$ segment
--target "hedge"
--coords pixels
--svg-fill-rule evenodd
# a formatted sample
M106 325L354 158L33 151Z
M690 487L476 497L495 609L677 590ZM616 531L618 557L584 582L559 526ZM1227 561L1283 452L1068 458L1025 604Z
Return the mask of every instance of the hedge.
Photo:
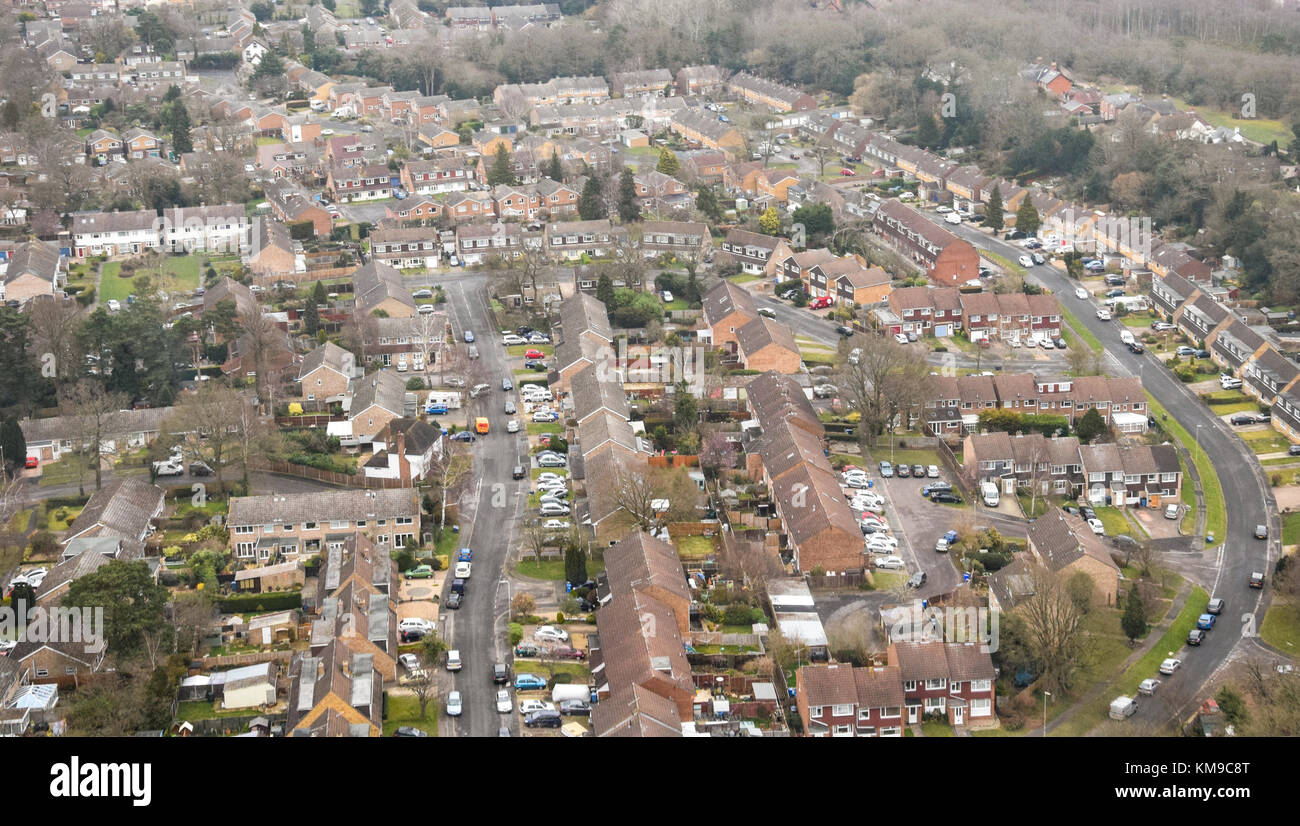
M237 595L216 600L218 610L230 613L259 613L302 608L302 591L285 592L261 593Z

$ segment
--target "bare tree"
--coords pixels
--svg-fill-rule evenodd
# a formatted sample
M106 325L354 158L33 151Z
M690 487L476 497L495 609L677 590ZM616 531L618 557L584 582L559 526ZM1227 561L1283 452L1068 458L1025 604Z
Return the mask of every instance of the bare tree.
M615 504L627 514L626 518L636 529L655 532L671 522L684 520L695 516L695 508L700 499L699 490L683 469L632 468L622 464L616 475L614 497Z
M93 464L96 490L102 488L102 461L105 453L110 452L104 442L116 434L116 428L121 419L121 413L130 405L127 398L123 393L106 392L99 382L82 378L74 384L64 386L59 392L59 406L61 415L68 419L71 427L75 451L85 457L85 462L78 462L78 479L80 492L84 495L85 464ZM115 439L112 450L116 449Z
M1037 565L1031 565L1028 569L1033 582L1032 593L1017 608L1017 612L1024 622L1027 646L1042 669L1042 679L1047 687L1063 692L1070 688L1085 653L1081 631L1083 616L1071 596L1066 577Z
M446 520L446 508L448 499L459 494L461 488L470 477L473 466L473 462L465 443L444 438L441 445L441 450L435 454L425 475L426 480L432 481L440 497L441 509L437 534L439 541L442 536Z
M31 302L29 314L29 326L32 336L31 346L35 352L53 355L57 374L66 380L76 377L81 371L76 352L77 334L82 318L83 310L73 299L47 298Z
M237 455L244 463L244 474L247 479L247 457L258 426L258 416L249 412L251 407L246 398L233 389L219 382L208 382L202 384L197 392L184 395L178 402L163 427L168 441L180 445L189 456L203 461L212 467L220 489L225 491L224 474L227 463Z
M273 411L280 375L279 358L290 351L287 337L272 318L260 313L241 317L242 334L239 342L244 351L244 357L251 358L255 372L258 398L267 411Z
M887 427L893 428L896 418L901 416L903 426L908 425L908 418L923 398L929 368L922 357L890 339L870 337L860 334L852 337L841 345L844 354L836 373L836 385L861 416L858 431L859 443L864 453L876 445L880 433ZM859 351L855 356L849 357L852 350Z

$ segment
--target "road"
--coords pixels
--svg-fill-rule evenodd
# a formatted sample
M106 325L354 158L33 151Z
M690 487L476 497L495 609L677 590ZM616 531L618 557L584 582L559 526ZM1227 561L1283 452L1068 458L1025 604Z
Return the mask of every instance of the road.
M1275 499L1253 452L1183 384L1151 354L1135 355L1119 342L1117 325L1095 318L1096 304L1073 298L1074 283L1061 271L1047 264L1030 268L1027 278L1052 291L1106 348L1106 370L1112 374L1138 376L1149 393L1197 440L1199 447L1216 471L1227 502L1227 535L1215 538L1222 543L1201 553L1207 574L1201 583L1212 596L1226 600L1226 607L1218 625L1199 648L1181 647L1169 653L1184 660L1180 672L1165 679L1158 695L1143 700L1138 716L1160 726L1189 715L1193 704L1200 704L1202 686L1228 661L1237 647L1254 647L1246 636L1262 624L1266 593L1248 588L1250 572L1268 572L1279 550L1280 524ZM966 224L956 227L943 225L979 248L990 250L1013 260L1024 252L1021 248L993 238ZM1252 538L1257 524L1268 524L1270 540L1266 542ZM934 213L922 213L934 221Z
M461 501L462 544L473 549L473 575L467 586L463 608L440 613L445 626L440 632L449 647L459 649L465 668L451 677L453 687L462 693L464 710L460 718L445 718L439 732L445 736L494 736L506 720L513 726L514 715L500 715L495 709L495 687L490 676L493 662L510 661L505 632L510 596L509 584L504 577L504 568L526 500L527 488L525 482L511 480L511 470L527 452L526 434L506 434L501 409L507 395L500 390L500 378L511 375L505 350L489 314L486 279L479 278L438 279L447 292L449 317L457 342L467 328L476 334L483 380L494 387L476 414L488 416L492 422L491 433L472 444L475 486Z

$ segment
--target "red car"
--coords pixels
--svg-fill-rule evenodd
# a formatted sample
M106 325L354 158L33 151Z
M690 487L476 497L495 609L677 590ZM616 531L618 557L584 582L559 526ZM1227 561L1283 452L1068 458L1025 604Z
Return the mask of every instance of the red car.
M563 659L584 660L586 657L586 652L581 650L570 647L560 647L552 650L552 655L558 658Z
M25 467L29 469L35 468L39 468L39 461L37 457L32 456L28 456L25 460Z
M832 299L828 296L823 296L812 299L809 303L809 307L813 309L822 309L831 305Z
M525 352L525 358L530 359L543 359L545 358L544 354L540 351L535 349L530 349Z
M843 168L840 170L840 174L847 177L856 176L856 173L853 169Z

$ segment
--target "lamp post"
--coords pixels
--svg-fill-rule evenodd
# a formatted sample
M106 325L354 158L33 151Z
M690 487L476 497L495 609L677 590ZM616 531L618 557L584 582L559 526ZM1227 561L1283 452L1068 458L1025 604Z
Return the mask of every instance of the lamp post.
M1202 427L1202 424L1197 424L1196 427L1195 437L1197 452L1200 453L1199 442L1199 433Z
M1052 695L1050 691L1044 691L1044 701L1043 724L1043 736L1046 737L1047 733L1046 727L1047 723L1047 706L1048 700Z

